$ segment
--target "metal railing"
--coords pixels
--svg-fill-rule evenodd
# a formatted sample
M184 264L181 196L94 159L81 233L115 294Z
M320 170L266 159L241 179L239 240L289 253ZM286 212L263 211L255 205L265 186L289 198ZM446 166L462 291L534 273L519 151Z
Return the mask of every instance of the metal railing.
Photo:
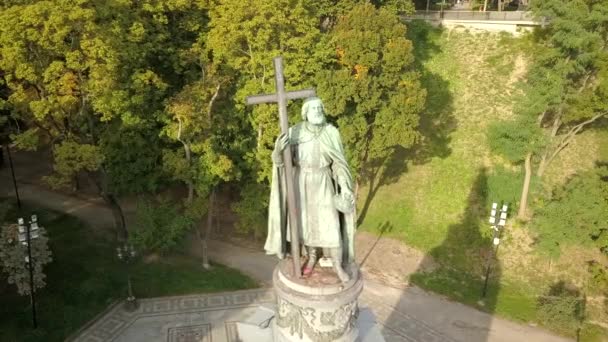
M428 20L471 20L494 21L523 21L532 22L536 20L530 12L524 11L487 11L483 12L477 11L443 10L445 11L416 11L416 13L412 15L404 15L403 18L407 20L415 19Z

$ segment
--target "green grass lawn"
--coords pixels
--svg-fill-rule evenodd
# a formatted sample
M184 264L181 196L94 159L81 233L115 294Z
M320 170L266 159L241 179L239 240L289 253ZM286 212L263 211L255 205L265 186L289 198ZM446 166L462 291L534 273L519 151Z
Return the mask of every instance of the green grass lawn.
M33 330L31 326L31 309L28 297L18 296L15 286L7 284L4 278L0 279L0 341L61 341L113 302L125 298L127 294L125 267L115 256L115 244L105 235L93 232L89 228L73 217L42 210L36 210L40 222L47 230L54 260L46 268L47 286L37 293L37 300L39 329ZM133 289L137 297L149 297L236 290L257 287L255 282L237 271L220 265L214 265L211 271L204 271L198 261L184 255L171 255L149 263L138 261L132 265ZM23 216L27 217L32 210L26 210ZM16 217L12 213L11 220Z

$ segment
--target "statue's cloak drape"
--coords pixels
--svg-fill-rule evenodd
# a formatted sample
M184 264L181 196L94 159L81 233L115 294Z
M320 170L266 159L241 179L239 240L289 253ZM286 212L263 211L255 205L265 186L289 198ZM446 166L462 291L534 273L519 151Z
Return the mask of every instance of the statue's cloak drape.
M270 200L269 204L268 233L264 249L267 254L275 254L282 259L288 252L286 242L291 240L287 209L285 172L283 165L273 165ZM294 147L303 142L318 138L321 148L321 152L329 156L332 161L331 166L332 179L334 184L335 194L339 194L346 188L352 194L353 181L346 159L338 130L328 123L318 135L314 135L304 128L303 122L290 128L290 144ZM343 253L343 262L349 263L354 261L354 235L356 223L354 210L346 213L340 213L340 234ZM294 166L298 164L296 160ZM298 214L300 208L298 204Z

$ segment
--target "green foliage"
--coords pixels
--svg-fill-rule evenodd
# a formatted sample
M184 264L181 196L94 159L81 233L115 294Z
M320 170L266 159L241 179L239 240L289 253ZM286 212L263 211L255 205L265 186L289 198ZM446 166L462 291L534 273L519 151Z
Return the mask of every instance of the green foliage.
M585 299L576 287L563 281L560 281L549 288L546 295L539 297L537 304L537 319L545 325L556 331L572 336L579 330L585 317Z
M537 209L536 214L531 226L538 235L538 246L541 251L555 257L559 255L562 246L569 245L595 246L606 253L608 249L608 219L606 215L608 211L608 183L603 176L604 168L600 168L576 176L561 188L555 191L550 201L544 206Z
M299 89L316 86L314 77L332 57L332 51L318 27L319 19L316 7L309 1L273 0L269 1L253 0L229 0L220 2L209 9L210 25L206 46L213 57L213 63L220 65L235 75L236 88L231 96L234 102L233 107L225 114L239 118L238 125L246 125L251 128L242 134L257 135L257 139L251 139L248 148L252 153L252 157L247 158L247 171L257 173L258 182L268 181L271 174L271 163L270 154L279 131L276 105L261 105L244 108L245 96L274 92L274 75L273 58L280 55L284 58L284 74L288 90L295 88ZM295 118L299 110L297 103L291 102L289 110Z
M240 140L239 129L227 114L217 111L217 101L222 101L223 92L221 88L227 86L228 79L218 74L213 65L207 64L204 77L184 86L181 91L169 99L164 120L163 134L170 139L180 143L177 151L168 149L163 152L163 164L165 172L173 179L183 182L188 185L192 195L196 192L199 197L204 197L210 193L212 189L222 181L228 181L238 177L240 172L235 166L229 154L236 154L241 151L230 151L233 142L225 141L229 139ZM192 202L193 198L189 197L187 201Z
M511 209L516 208L520 199L520 194L523 182L523 179L520 172L515 172L498 165L488 174L487 185L487 200L484 207L491 208L491 203L501 201L508 204Z
M531 120L536 120L541 127L547 128L546 133L549 137L548 153L550 157L548 163L567 146L572 137L597 120L608 116L608 81L605 76L608 72L608 51L604 48L608 29L605 24L608 19L608 5L605 1L563 0L532 1L531 8L537 17L546 17L550 19L549 25L537 31L534 37L536 43L533 52L533 63L530 68L524 91L525 95L518 105L518 112Z
M608 267L607 267L596 261L590 261L588 265L589 278L588 285L589 290L593 292L606 295L607 293L601 293L608 291Z
M378 7L382 7L399 15L408 14L414 13L415 10L413 1L407 0L373 0L375 1L370 1Z
M395 14L384 8L377 9L368 3L356 6L339 20L332 32L332 44L336 52L331 68L320 73L318 79L318 92L325 101L329 116L334 117L340 129L351 167L359 174L367 163L382 165L394 152L397 147L409 148L420 138L417 131L419 114L422 110L427 93L421 86L418 73L413 68L412 42L405 38L406 28Z
M10 135L10 136L14 143L17 148L28 151L34 151L38 149L39 143L39 128L31 128L19 134L14 134Z
M8 275L8 280L9 284L15 284L20 295L30 295L30 278L28 264L24 261L28 256L28 247L19 242L19 226L16 224L2 224L0 235L0 269ZM33 263L33 283L36 290L45 287L46 283L45 279L46 275L43 271L44 266L52 261L52 254L48 246L48 238L43 227L39 227L39 235L36 239L31 239L31 252Z
M78 173L84 171L92 172L98 170L103 162L103 156L99 147L91 144L81 144L71 141L65 141L53 147L55 161L54 168L54 174L44 179L53 187L58 188L69 185Z
M488 134L488 139L490 147L493 151L503 155L509 160L516 163L522 162L528 153L532 153L537 151L544 146L544 137L542 129L534 123L527 120L518 120L516 121L499 122L491 124Z
M133 194L156 191L161 181L160 158L161 160L160 142L158 137L153 130L146 127L138 128L118 128L113 131L108 130L101 139L101 150L105 157L103 164L109 180L109 190L116 194Z
M175 250L188 232L193 228L194 223L193 219L180 213L180 208L172 203L167 199L162 199L156 204L146 200L142 200L138 202L136 215L137 223L137 229L134 231L131 240L141 249L150 252L164 254Z
M232 205L232 210L238 215L238 219L236 223L236 227L240 232L247 233L253 233L256 238L265 235L267 227L267 210L269 194L268 195L269 189L265 185L252 182L245 186L245 188L241 190L239 202L238 201Z

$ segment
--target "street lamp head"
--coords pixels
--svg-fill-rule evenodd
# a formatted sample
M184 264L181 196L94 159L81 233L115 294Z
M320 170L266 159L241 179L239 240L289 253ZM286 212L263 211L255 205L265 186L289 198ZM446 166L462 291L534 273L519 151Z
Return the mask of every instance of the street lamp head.
M128 246L130 247L130 255L132 258L136 256L136 251L133 245Z

